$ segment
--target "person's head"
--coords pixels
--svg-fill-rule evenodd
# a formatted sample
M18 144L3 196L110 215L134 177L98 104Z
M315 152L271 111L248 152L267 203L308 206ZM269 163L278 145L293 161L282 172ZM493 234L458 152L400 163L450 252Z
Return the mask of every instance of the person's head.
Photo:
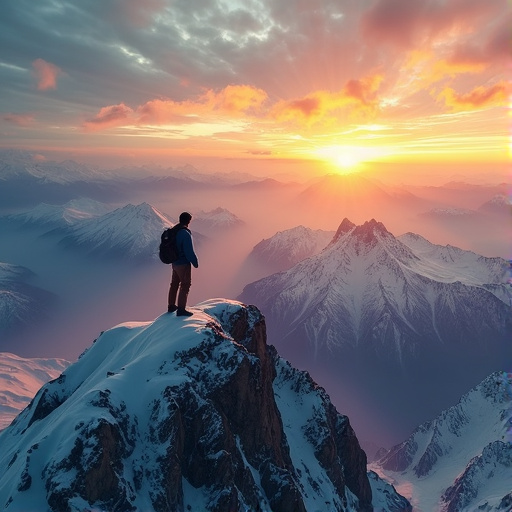
M190 213L186 212L182 212L179 217L179 221L181 225L182 224L186 226L188 226L192 218L192 216Z

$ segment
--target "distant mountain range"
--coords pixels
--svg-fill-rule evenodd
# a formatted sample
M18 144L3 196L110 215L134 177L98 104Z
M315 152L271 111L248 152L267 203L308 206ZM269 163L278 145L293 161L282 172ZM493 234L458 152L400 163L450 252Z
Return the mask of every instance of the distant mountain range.
M43 319L46 315L51 304L55 299L54 295L47 291L32 285L30 282L34 277L34 273L26 267L0 262L0 335L4 335L16 329L22 329L35 321Z
M49 381L59 376L70 363L62 359L48 358L23 358L11 353L0 352L0 430L6 428L17 415L29 404L41 387Z
M171 193L175 191L208 190L212 188L226 188L235 187L244 182L258 183L259 179L245 173L202 173L190 165L175 169L156 169L164 175L151 175L152 168L120 168L113 170L98 169L69 160L60 162L48 160L40 155L26 151L12 149L0 150L0 204L2 208L23 207L39 204L42 200L49 203L61 203L84 196L103 202L127 202L143 193Z
M38 509L65 510L142 510L146 512L170 510L233 511L260 510L311 512L320 510L369 512L375 510L395 512L412 510L408 502L374 472L367 474L366 459L347 417L338 413L323 390L306 374L295 369L266 344L265 322L258 309L230 301L216 300L198 304L189 320L166 314L149 323L125 323L104 332L84 354L58 377L42 387L28 407L0 435L0 464L4 469L0 478L0 505L17 512Z
M129 204L99 217L88 219L53 233L62 235L61 244L66 247L78 248L88 254L115 256L125 260L142 261L157 260L161 234L166 227L171 227L176 222L147 203L137 205Z
M457 404L444 411L435 419L419 426L407 440L395 446L372 467L380 474L391 480L398 489L407 489L408 496L417 510L450 512L465 511L507 511L512 509L512 375L502 372L492 374L472 390L463 396Z
M245 222L227 209L219 207L209 211L200 211L194 213L191 227L196 231L208 237L220 233L244 226Z
M36 205L42 201L50 203L60 203L80 197L88 197L103 201L121 200L127 197L126 185L127 179L105 171L100 171L72 161L56 162L46 160L30 152L15 150L0 150L0 204L5 208Z
M464 223L487 222L489 215L498 216L504 216L512 214L512 206L507 196L501 195L495 195L489 200L480 205L477 209L442 207L444 208L433 208L418 215L422 217L450 222L458 221Z
M262 279L246 286L239 298L244 303L257 305L266 316L271 341L294 364L312 371L315 378L327 384L336 400L341 400L343 386L365 392L375 405L373 421L381 408L390 407L390 415L399 414L403 403L423 401L435 410L432 396L447 386L452 398L474 384L473 380L491 372L507 361L512 365L512 312L510 308L511 287L505 282L506 261L500 258L487 258L449 246L437 246L412 233L396 238L379 222L372 220L357 226L345 218L328 247L319 254L302 261L289 270ZM413 406L405 415L402 427L414 428L421 420ZM469 376L464 368L476 368ZM446 393L438 396L443 400L449 399ZM430 375L436 375L436 381L431 383Z
M107 204L85 198L71 200L62 205L57 205L41 203L35 207L26 211L13 214L6 216L7 220L13 221L25 225L48 228L65 227L72 225L84 220L101 216L115 209Z
M318 253L328 245L334 235L335 231L315 230L302 226L297 227L282 231L277 233L271 237L256 244L247 259L247 265L257 265L265 269L265 275L269 275L280 271L287 270L303 260Z

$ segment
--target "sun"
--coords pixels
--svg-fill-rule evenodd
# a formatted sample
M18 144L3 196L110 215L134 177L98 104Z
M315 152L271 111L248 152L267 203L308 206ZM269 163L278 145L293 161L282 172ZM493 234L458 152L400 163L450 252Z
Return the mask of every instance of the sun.
M328 145L315 150L315 154L330 165L337 172L343 174L348 174L358 172L363 169L363 163L373 160L386 153L381 148L346 145Z

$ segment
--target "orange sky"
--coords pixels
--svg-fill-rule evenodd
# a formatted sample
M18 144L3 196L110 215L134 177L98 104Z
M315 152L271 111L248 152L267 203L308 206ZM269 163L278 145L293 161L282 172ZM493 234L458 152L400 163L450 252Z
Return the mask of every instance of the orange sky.
M190 163L217 170L238 168L278 170L277 162L297 162L297 168L350 172L367 162L481 162L482 169L509 160L510 128L510 49L511 3L504 0L349 0L223 1L126 0L92 4L82 2L9 0L0 23L0 145L46 151L80 159L109 157L108 162L157 162L167 165Z

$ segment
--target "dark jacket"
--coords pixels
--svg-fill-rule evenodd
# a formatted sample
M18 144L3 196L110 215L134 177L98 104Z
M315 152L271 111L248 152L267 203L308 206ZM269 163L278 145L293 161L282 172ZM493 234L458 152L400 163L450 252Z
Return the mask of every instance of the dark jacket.
M184 227L179 229L176 235L176 242L178 250L179 257L172 265L182 265L190 263L196 268L198 268L198 260L194 250L192 236L190 230Z

